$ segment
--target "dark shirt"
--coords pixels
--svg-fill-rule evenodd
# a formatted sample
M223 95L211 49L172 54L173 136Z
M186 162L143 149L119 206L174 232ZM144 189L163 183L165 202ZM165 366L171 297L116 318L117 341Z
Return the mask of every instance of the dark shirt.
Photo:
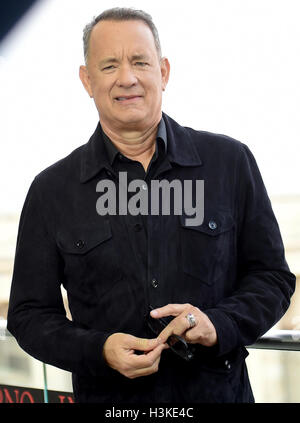
M106 134L102 131L105 147L108 157L109 162L115 172L115 177L118 177L119 172L126 172L128 183L129 183L135 179L145 180L147 187L154 174L155 170L159 168L160 164L164 161L167 150L167 138L166 127L163 118L162 118L158 126L154 153L146 171L140 162L131 159L122 154L112 142ZM147 215L142 214L143 230L147 232ZM140 219L135 219L139 221L136 222L136 230L138 230L140 223L139 224ZM128 199L134 194L133 192L128 194ZM150 205L150 194L148 202ZM132 223L135 220L131 219Z
M129 183L135 179L145 180L148 188L151 179L155 171L163 161L165 158L167 150L167 137L165 124L163 118L162 118L158 126L154 153L146 171L140 162L131 159L123 155L112 142L106 134L102 131L105 147L108 157L109 162L115 172L114 176L118 178L119 172L126 172L128 183ZM139 263L143 268L142 273L145 284L147 279L147 259L148 255L147 246L147 215L142 215L134 216L127 214L124 219L128 220L128 225L134 228L134 231L129 231L128 235L136 255L139 257ZM150 204L150 190L148 189L148 204ZM128 199L132 197L134 194L133 192L128 194Z
M157 162L158 157L162 157L166 154L167 150L167 139L166 126L162 117L157 129L156 142L156 146L155 151L152 158L146 171L143 167L140 162L132 160L120 153L120 152L105 133L102 131L106 152L107 152L110 165L114 168L116 172L122 171L126 171L130 173L136 178L144 179L146 177L150 177L153 167Z
M29 190L20 219L8 316L8 328L23 349L39 360L72 372L75 401L81 402L252 402L253 398L245 364L246 346L253 343L279 320L287 309L295 286L295 279L285 260L283 244L275 216L254 157L246 145L229 137L183 127L163 113L167 136L167 148L164 155L158 152L145 176L140 164L128 161L124 168L118 160L110 161L104 144L103 133L99 123L89 142L37 175ZM102 355L103 346L108 336L118 331L145 338L154 338L144 319L149 315L149 305L160 307L170 303L189 303L206 313L216 328L218 340L216 347L203 347L197 345L194 359L187 363L169 349L162 352L158 373L130 380L107 365ZM114 180L118 189L118 169L130 169L131 176L139 175L147 180L188 181L204 180L204 219L202 224L187 225L185 210L182 214L149 214L146 218L147 234L143 229L142 215L99 215L96 206L100 193L96 190L100 181ZM72 321L67 319L61 295L61 283L67 291Z

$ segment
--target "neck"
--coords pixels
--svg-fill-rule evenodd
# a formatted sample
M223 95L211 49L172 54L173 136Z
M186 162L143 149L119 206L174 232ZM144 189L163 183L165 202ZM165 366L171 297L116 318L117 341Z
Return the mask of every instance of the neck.
M125 130L117 132L107 126L102 122L100 122L103 130L120 152L127 157L133 160L141 162L143 166L146 170L150 161L155 150L155 143L157 132L157 128L161 118L157 121L155 121L153 125L142 131L134 130Z

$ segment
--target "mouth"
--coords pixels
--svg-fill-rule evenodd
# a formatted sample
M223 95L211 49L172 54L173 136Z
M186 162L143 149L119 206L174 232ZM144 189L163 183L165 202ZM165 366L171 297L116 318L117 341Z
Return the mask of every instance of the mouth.
M136 95L131 95L129 96L123 96L115 97L115 100L119 102L120 103L131 103L137 101L142 98L142 96Z

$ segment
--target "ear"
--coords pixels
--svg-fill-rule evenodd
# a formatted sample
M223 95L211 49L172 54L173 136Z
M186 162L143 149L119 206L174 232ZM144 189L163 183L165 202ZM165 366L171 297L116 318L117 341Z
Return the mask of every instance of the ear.
M162 87L163 91L164 91L167 85L169 79L170 69L170 64L167 58L166 57L162 57L164 58L161 58L160 64L162 79Z
M81 65L79 69L79 76L84 87L88 93L91 98L93 98L93 94L91 89L90 80L87 67L82 65Z

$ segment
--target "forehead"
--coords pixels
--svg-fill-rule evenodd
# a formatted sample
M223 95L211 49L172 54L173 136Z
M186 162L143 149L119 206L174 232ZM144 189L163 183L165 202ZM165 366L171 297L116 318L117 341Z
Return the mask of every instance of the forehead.
M136 54L149 53L156 54L156 48L153 35L147 24L139 20L131 20L127 21L101 21L97 24L96 24L91 33L89 45L89 56L104 56L114 54L122 54L125 50Z

